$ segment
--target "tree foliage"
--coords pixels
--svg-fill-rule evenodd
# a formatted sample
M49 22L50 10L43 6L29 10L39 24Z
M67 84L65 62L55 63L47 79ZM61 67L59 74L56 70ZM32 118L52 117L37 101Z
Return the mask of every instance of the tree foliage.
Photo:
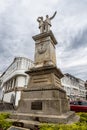
M6 129L8 128L13 124L10 122L6 121L6 117L7 119L9 117L9 113L1 113L0 116L0 129L4 130L8 130Z

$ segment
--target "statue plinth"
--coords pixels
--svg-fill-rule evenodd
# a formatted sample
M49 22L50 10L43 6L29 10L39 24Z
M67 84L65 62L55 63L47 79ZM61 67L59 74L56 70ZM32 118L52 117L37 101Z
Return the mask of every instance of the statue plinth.
M44 40L44 37L46 40L47 37L51 37L50 38L53 42L54 45L58 44L57 43L57 41L54 35L51 30L50 31L42 33L39 34L32 37L34 40L35 41L39 42L37 41L40 40Z
M50 32L45 32L35 36L33 36L33 38L35 42L35 58L34 63L35 61L35 67L37 66L44 65L42 66L47 65L51 65L49 64L54 65L56 65L56 59L55 50L55 46L57 43L57 42L52 32L53 31L48 31Z

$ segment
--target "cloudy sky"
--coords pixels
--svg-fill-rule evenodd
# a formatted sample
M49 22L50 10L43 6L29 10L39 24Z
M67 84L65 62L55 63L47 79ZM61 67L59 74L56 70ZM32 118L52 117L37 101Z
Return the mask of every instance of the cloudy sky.
M10 64L16 56L23 56L29 58L33 60L34 58L34 42L32 38L32 36L33 36L39 33L38 24L36 20L38 16L43 16L45 20L45 16L47 13L50 17L55 11L57 11L57 15L56 16L52 21L52 28L51 28L58 42L58 45L56 46L56 50L57 66L61 69L63 73L68 73L84 80L87 80L87 0L36 0L0 0L0 72L2 73Z

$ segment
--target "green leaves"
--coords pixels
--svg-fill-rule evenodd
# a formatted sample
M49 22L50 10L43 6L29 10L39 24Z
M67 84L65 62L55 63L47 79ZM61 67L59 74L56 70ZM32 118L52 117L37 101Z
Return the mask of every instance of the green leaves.
M80 122L87 122L87 113L83 112L78 113L76 114L80 116Z
M69 125L65 124L61 124L61 125L56 124L52 125L54 124L50 125L52 124L48 125L49 124L42 125L40 126L40 130L87 130L87 122L86 124L78 122L80 123L76 124Z
M7 130L7 128L9 128L12 124L12 123L5 120L5 119L9 117L9 114L7 113L1 113L0 116L0 128L3 128L3 130Z

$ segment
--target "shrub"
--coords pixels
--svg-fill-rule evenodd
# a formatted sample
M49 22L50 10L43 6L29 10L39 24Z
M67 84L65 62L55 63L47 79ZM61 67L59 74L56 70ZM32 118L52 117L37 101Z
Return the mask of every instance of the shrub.
M43 124L40 126L40 130L87 130L87 123L82 123L78 122L80 123L70 124L72 125L63 124L57 125L59 124Z
M1 113L0 116L0 128L4 129L2 130L7 130L7 128L8 128L13 124L11 122L5 121L7 120L5 119L9 117L9 113Z
M87 122L87 113L83 112L78 113L76 114L80 116L80 122Z

